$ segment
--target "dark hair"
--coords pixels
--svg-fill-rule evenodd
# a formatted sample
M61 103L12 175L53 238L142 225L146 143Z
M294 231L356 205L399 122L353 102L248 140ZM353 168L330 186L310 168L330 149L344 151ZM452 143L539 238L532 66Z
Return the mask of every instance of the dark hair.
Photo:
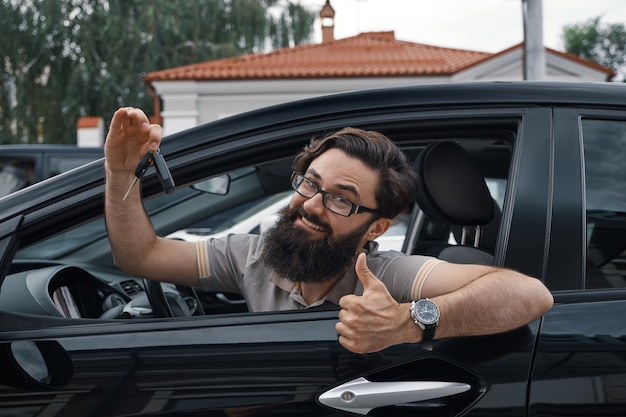
M351 157L357 158L380 175L378 188L375 192L375 197L381 217L392 219L413 201L417 184L416 175L403 152L398 148L394 142L379 132L348 127L322 138L313 138L295 158L292 166L294 171L305 173L312 161L329 149L336 148L341 150Z

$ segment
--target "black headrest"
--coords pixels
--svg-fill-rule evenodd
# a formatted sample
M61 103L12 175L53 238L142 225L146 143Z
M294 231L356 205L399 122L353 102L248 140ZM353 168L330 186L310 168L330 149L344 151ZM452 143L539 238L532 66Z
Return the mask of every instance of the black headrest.
M463 226L468 225L483 225L489 223L494 215L494 204L484 179L467 152L457 142L437 142L428 146L419 156L415 162L415 168L418 178L418 188L416 196L417 203L427 216L437 222Z

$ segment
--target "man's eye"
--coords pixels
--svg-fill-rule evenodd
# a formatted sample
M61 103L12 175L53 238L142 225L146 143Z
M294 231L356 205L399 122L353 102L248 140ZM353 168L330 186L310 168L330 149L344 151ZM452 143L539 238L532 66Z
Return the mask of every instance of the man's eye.
M309 189L314 190L312 189L317 189L317 186L311 181L307 179L305 179L303 183L304 186Z
M332 198L335 204L343 206L351 206L352 204L351 202L341 195L334 194L333 193Z

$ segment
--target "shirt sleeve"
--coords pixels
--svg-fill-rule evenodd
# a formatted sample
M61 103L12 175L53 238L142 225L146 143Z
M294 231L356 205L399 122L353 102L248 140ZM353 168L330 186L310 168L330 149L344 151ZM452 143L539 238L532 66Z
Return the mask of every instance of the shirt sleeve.
M202 288L207 291L226 291L242 294L243 276L250 262L258 256L257 252L259 241L259 235L233 235L210 239L196 242L197 261L198 273Z
M206 240L196 241L197 262L198 272L199 279L208 278L209 276L208 256L207 249L208 241Z
M416 255L408 256L402 255L400 256L383 256L377 259L370 268L379 279L383 281L393 298L398 302L406 302L422 298L422 291L425 284L434 268L438 265L445 262L436 258L426 256Z
M422 298L422 293L423 287L429 276L432 270L438 265L444 261L435 258L431 258L424 263L419 269L413 281L411 292L411 300L418 300Z

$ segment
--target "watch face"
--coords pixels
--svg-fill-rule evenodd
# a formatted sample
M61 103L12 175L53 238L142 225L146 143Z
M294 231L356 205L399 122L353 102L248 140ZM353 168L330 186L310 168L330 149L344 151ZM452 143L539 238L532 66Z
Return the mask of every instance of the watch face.
M437 322L439 318L439 312L438 308L435 303L429 300L423 299L417 301L415 305L415 310L416 314L419 319L423 324L428 325L433 324Z

